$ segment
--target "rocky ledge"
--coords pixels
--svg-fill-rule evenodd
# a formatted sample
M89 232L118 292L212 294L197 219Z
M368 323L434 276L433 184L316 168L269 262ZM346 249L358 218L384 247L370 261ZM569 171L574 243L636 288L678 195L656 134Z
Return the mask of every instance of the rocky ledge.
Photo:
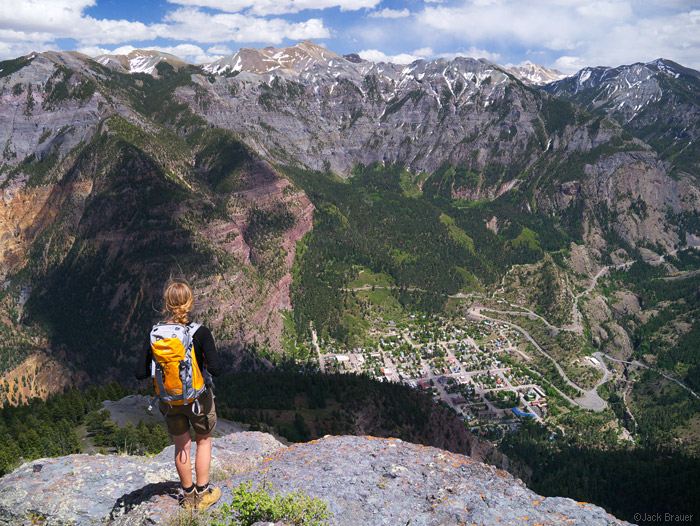
M222 488L222 502L231 502L231 489L248 480L255 486L264 481L272 493L285 493L300 490L327 503L331 514L329 525L450 525L467 524L570 525L603 526L625 524L598 507L564 498L542 498L508 473L461 455L393 439L347 436L329 436L320 440L286 447L268 434L242 431L214 440L213 477ZM0 480L0 524L92 524L107 523L115 525L163 524L178 511L177 498L178 487L171 447L151 458L107 455L76 455L27 463Z

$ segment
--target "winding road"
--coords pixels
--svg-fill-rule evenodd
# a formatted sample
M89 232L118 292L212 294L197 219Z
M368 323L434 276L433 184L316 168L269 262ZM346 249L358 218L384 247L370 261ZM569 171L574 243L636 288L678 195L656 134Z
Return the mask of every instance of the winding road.
M651 370L669 380L674 382L691 393L695 398L700 399L700 396L687 386L681 382L677 379L666 374L652 367L637 361L626 361L613 358L608 355L601 352L595 353L596 357L602 358L603 356L609 360L614 362L626 364L644 368Z
M530 341L537 350L539 352L553 363L560 374L568 385L584 393L580 398L573 399L554 386L552 386L561 396L571 403L579 406L585 409L589 409L595 411L601 411L605 409L608 404L597 394L597 387L606 381L609 374L603 363L604 373L604 377L593 389L586 391L570 380L556 360L547 353L525 329L514 323L507 321L489 317L481 314L481 307L472 307L468 310L468 314L473 317L507 325L514 328L522 333L528 341Z
M532 337L522 327L507 321L488 317L480 313L482 307L471 307L468 311L472 316L508 325L517 329L532 343L539 352L554 363L559 374L563 377L567 384L584 393L584 395L574 400L555 388L565 399L585 409L596 411L602 411L607 407L607 403L597 393L598 387L608 381L610 374L603 357L615 362L623 363L646 368L654 371L689 391L696 398L700 398L695 392L678 380L638 361L631 362L615 359L601 352L594 353L594 357L598 360L603 371L603 376L592 389L586 391L571 381L555 359L542 349ZM629 261L621 264L604 266L592 277L591 282L585 290L575 295L572 308L572 324L564 327L556 327L543 317L525 307L511 303L510 306L521 310L515 311L501 311L493 309L483 309L500 314L517 315L527 314L532 319L540 319L554 335L561 331L583 333L582 315L578 307L578 302L580 298L591 293L597 285L598 280L612 268L616 270L628 269L636 261ZM676 255L677 249L666 255L660 255L658 259L648 263L656 265L663 263L666 257Z
M601 357L599 358L600 366L603 371L603 376L592 389L586 390L571 381L557 361L545 351L525 329L513 323L503 320L488 317L481 314L481 307L471 307L468 312L474 316L495 322L506 324L519 330L534 346L539 352L553 363L559 373L568 385L583 393L581 397L572 399L553 386L559 393L563 397L570 402L584 409L588 409L598 412L603 411L607 406L607 402L601 398L597 391L598 387L608 381L610 373ZM532 319L540 319L553 334L563 331L582 333L583 329L581 321L582 316L578 306L578 300L593 291L599 279L608 272L611 266L604 266L594 275L589 285L585 290L574 296L572 311L573 324L563 327L557 327L544 318L531 310L516 304L509 304L520 311L500 311L492 309L483 309L501 314L518 315L526 314ZM616 269L629 268L633 262L627 262L613 266Z

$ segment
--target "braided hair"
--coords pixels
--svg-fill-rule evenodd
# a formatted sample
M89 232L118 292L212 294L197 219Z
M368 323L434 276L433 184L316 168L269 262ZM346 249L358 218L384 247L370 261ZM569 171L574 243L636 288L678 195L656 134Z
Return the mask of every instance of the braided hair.
M164 314L169 316L171 321L183 325L187 325L189 320L189 314L192 310L194 306L194 299L192 290L186 283L174 282L168 285L164 293L165 309Z

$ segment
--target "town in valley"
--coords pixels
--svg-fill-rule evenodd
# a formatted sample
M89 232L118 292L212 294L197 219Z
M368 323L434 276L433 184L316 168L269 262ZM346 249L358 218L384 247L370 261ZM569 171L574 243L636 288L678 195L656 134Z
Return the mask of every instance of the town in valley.
M487 319L469 311L450 319L444 317L411 314L401 321L381 321L371 328L367 346L349 348L332 339L320 338L314 330L312 339L301 344L307 359L303 361L325 373L349 373L370 375L380 381L405 383L413 388L430 394L436 402L454 410L471 430L496 439L505 433L517 430L522 419L533 419L539 422L545 422L554 404L554 411L559 411L558 403L568 404L553 386L527 365L535 349L525 336L511 324ZM593 357L585 357L586 366L601 367L600 361Z

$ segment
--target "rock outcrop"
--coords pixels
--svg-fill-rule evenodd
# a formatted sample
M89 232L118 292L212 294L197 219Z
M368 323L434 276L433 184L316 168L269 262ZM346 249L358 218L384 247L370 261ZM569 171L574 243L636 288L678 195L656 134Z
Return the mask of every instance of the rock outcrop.
M587 526L625 524L598 507L566 498L539 496L507 473L464 456L429 447L411 444L397 439L381 439L372 437L330 436L317 441L285 447L270 435L256 432L242 432L215 439L212 475L222 490L222 502L230 502L232 489L249 480L256 487L264 482L269 492L285 494L297 490L325 501L332 515L327 523L335 525L382 524L398 525L457 524L575 524ZM90 524L108 522L114 525L162 524L179 511L177 500L178 483L172 459L172 446L153 458L123 456L83 455L38 460L24 465L0 481L0 524Z

